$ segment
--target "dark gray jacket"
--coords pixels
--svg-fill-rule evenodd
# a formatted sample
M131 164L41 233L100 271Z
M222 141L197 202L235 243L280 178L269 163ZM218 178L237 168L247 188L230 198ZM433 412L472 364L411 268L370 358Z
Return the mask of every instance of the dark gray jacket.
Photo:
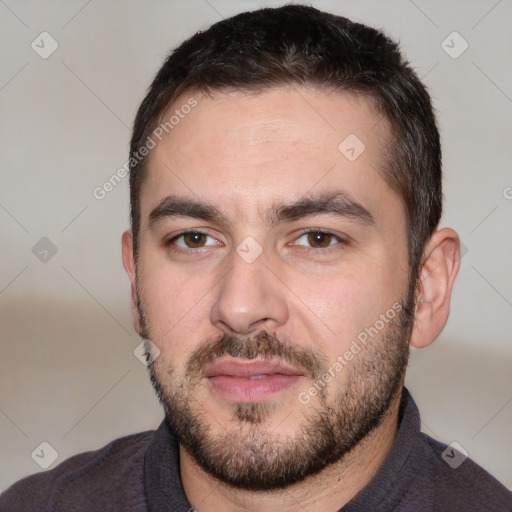
M183 489L180 476L178 444L164 421L156 431L140 433L115 440L100 450L80 454L68 459L52 470L30 476L16 483L0 496L0 512L189 512L191 508ZM340 510L344 512L389 512L430 512L434 511L451 512L512 512L512 493L483 469L469 459L465 459L458 467L454 468L461 460L460 455L441 443L420 432L420 419L417 407L408 391L404 389L400 411L398 433L390 453L375 477L365 488Z

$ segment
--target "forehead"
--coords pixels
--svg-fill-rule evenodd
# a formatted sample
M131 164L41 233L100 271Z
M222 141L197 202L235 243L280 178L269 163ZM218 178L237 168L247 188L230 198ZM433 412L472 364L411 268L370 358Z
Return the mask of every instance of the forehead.
M364 97L302 87L298 88L278 88L264 92L251 94L246 92L214 93L210 96L192 92L181 95L162 119L163 123L172 119L162 137L148 157L148 172L142 188L141 208L142 220L168 195L181 195L191 198L207 199L235 212L238 220L250 221L251 210L261 213L268 204L298 199L311 193L341 189L363 202L374 203L377 196L400 202L381 177L381 171L386 128Z

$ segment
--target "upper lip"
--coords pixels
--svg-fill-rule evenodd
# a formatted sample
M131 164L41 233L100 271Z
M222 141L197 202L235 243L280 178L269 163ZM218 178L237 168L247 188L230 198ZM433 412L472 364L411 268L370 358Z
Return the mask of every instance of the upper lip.
M205 378L213 377L223 375L243 378L260 375L269 375L278 374L298 376L305 374L278 361L229 359L218 361L209 366L205 372Z

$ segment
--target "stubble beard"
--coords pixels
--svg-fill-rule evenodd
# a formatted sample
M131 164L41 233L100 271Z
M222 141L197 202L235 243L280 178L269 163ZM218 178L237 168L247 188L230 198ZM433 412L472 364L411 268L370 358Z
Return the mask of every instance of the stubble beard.
M164 409L167 423L176 436L179 443L202 469L220 481L236 488L255 491L285 488L340 461L356 446L380 425L390 407L401 393L409 354L409 342L413 320L414 302L407 298L402 304L402 308L386 327L367 344L342 371L350 374L343 385L327 393L328 386L336 386L336 378L306 405L297 402L297 409L304 411L304 420L288 438L272 430L268 423L281 410L275 401L230 404L233 416L231 424L214 430L217 424L195 396L205 367L223 356L251 359L281 360L304 372L313 385L329 367L322 355L308 348L299 348L265 331L260 331L249 337L225 335L199 346L188 359L184 377L179 377L173 366L161 367L159 359L149 364L150 380ZM152 339L148 330L142 305L139 299L142 337Z

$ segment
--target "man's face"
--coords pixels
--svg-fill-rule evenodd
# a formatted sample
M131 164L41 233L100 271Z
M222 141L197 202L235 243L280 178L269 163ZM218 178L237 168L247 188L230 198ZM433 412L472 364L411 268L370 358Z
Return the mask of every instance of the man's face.
M308 89L277 89L257 95L216 93L211 97L193 95L198 102L153 149L141 193L141 221L137 285L142 332L161 352L151 367L152 379L182 446L207 471L236 486L257 489L289 485L339 459L378 424L400 387L407 360L410 325L405 211L400 200L382 178L384 127L363 98ZM173 105L173 110L190 100L186 93Z

